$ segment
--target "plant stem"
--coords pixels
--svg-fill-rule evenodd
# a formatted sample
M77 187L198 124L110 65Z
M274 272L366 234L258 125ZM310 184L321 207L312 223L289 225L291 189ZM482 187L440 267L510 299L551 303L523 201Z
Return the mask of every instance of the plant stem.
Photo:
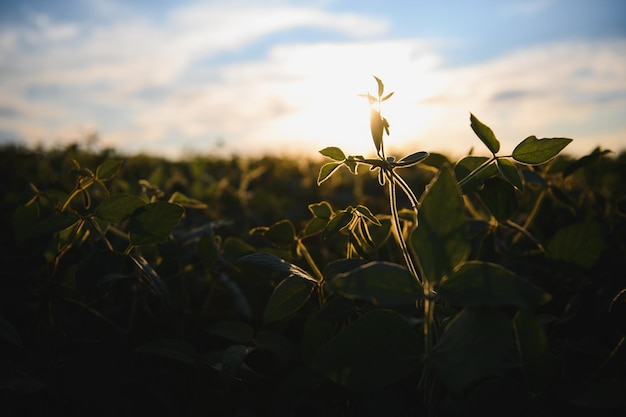
M399 245L409 272L413 275L417 282L421 285L422 281L411 255L403 235L397 207L396 184L396 179L391 173L391 171L384 171L388 175L390 199L390 209L393 219L394 230L397 241Z
M479 166L473 170L466 176L458 182L459 186L461 187L467 183L472 177L476 175L481 171L487 168L491 163L497 159L494 155L493 157L489 159L484 162Z

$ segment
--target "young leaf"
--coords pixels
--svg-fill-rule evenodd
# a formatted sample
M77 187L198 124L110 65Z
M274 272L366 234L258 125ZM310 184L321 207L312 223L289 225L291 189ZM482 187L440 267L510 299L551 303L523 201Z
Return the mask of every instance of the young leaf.
M382 96L384 92L384 85L383 83L378 77L374 76L378 86L378 97L382 97Z
M464 210L464 205L459 188L450 167L447 164L431 182L422 196L418 216L419 227L411 234L411 243L422 265L426 279L434 284L453 270L460 262L464 261L469 253L470 243L467 234L467 220Z
M424 151L420 151L404 157L394 164L395 166L400 167L407 167L415 165L419 163L428 157L429 153Z
M270 226L268 230L266 230L264 234L266 238L270 239L272 243L278 247L290 247L295 241L295 228L292 223L288 220L282 220Z
M349 298L369 300L376 304L388 306L402 304L413 303L422 296L423 292L416 280L406 268L400 265L386 262L378 262L374 261L358 267L350 271L336 275L327 282L329 290Z
M475 191L481 188L485 180L498 174L498 169L491 158L479 156L466 156L457 163L454 169L456 177L458 181L463 181L462 189L465 194ZM484 167L479 170L480 166ZM471 175L469 179L466 178Z
M294 274L289 276L279 283L271 294L264 312L264 324L266 324L280 320L298 311L306 302L316 287L316 282L309 279L305 279L300 276Z
M360 391L370 390L393 383L402 379L420 367L421 363L422 350L419 338L408 322L399 314L390 310L377 309L370 312L351 324L321 348L313 359L311 366L334 382L341 386Z
M325 201L319 202L321 203L310 204L308 207L313 216L325 220L329 220L333 214L333 210L330 204Z
M394 93L395 92L391 92L381 99L381 102L383 102L389 99Z
M342 164L343 163L337 162L332 162L324 165L321 168L318 176L317 183L319 185L328 179Z
M98 180L102 181L106 181L112 179L122 165L123 161L117 160L106 160L101 164L97 167L95 176Z
M359 205L356 207L356 211L358 212L364 217L372 223L377 225L381 225L380 221L375 217L369 209L369 208L363 205Z
M336 161L343 161L347 158L346 157L344 153L340 148L336 147L328 147L319 151L321 154L335 160Z
M371 109L370 120L370 124L371 132L374 144L378 153L381 151L383 140L383 133L385 128L383 120L379 112L375 109Z
M129 231L131 244L136 245L153 244L166 242L171 232L178 224L182 217L184 210L180 205L160 201L159 201L137 208L130 218L128 229Z
M513 162L507 159L497 158L496 161L496 165L499 171L506 181L508 182L521 192L523 192L524 188L523 184L522 179L517 168Z
M471 128L475 133L487 147L494 155L498 152L500 148L500 144L498 140L493 132L491 128L484 124L479 120L472 114L470 113Z
M100 218L114 223L118 223L127 218L138 208L147 205L145 201L139 197L127 194L115 194L103 200L98 206L95 211L96 216Z
M548 138L538 139L534 136L528 137L518 144L514 150L512 155L515 160L519 162L531 165L536 165L544 163L548 161L554 157L572 141L572 139L566 138Z
M354 217L351 206L348 209L344 210L337 211L335 215L328 223L323 233L323 237L326 238L336 233L351 223Z

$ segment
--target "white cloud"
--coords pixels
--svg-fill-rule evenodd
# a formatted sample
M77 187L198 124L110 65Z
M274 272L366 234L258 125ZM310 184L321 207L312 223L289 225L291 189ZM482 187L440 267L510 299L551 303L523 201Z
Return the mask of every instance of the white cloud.
M157 22L127 14L88 27L56 22L40 15L28 28L6 27L0 30L0 50L5 58L0 65L0 107L16 110L0 120L4 129L12 130L28 140L66 138L73 141L84 126L99 128L104 142L129 151L150 151L173 154L192 148L205 151L220 137L233 152L266 151L314 153L323 146L338 145L350 153L368 153L371 149L365 102L355 94L376 90L372 74L381 77L394 96L383 108L391 123L390 147L459 153L481 145L469 128L469 111L494 128L506 151L526 136L574 136L576 149L584 153L598 144L618 149L626 127L620 115L626 108L626 41L566 42L517 51L477 65L453 68L445 67L440 42L412 39L373 40L387 30L387 21L353 14L340 14L304 7L223 2L187 6ZM344 34L341 42L282 42L252 59L239 56L239 61L213 60L223 52L239 53L262 37L300 28L311 28ZM601 115L604 128L595 121Z

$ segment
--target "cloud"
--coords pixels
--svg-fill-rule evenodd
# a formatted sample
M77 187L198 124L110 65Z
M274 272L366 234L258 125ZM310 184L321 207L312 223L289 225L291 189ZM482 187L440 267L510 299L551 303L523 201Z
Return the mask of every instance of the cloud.
M158 18L139 17L126 7L117 16L109 1L99 1L100 9L108 10L108 18L84 23L60 23L39 13L23 24L8 25L0 29L0 51L5 58L0 63L0 125L27 141L74 139L82 132L98 128L105 143L129 152L154 152L176 156L183 150L207 151L221 140L231 152L298 152L312 154L323 146L337 145L354 154L371 151L366 105L356 94L375 91L374 75L381 77L394 96L383 108L391 123L390 148L460 153L480 144L469 128L469 111L492 126L508 150L527 135L575 137L578 150L584 153L600 142L612 148L620 147L626 130L623 113L626 108L626 41L562 42L522 49L479 64L447 68L442 39L389 38L387 20L350 13L337 13L315 8L250 2L242 3L223 2L183 6ZM337 41L306 41L290 36L303 28L332 34ZM259 49L253 56L245 54L252 48ZM271 37L272 46L263 42Z

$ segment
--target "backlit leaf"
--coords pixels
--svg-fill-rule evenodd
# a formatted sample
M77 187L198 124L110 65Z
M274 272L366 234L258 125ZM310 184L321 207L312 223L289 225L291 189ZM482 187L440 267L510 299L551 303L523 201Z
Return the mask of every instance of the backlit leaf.
M333 214L333 210L330 204L326 201L322 201L322 202L314 204L310 204L308 207L312 214L316 217L323 219L329 220Z
M498 140L493 132L491 128L484 124L479 120L472 114L470 114L470 120L472 129L475 133L493 154L496 154L500 148L500 144Z
M594 220L570 225L559 229L547 245L547 252L551 258L575 264L586 268L590 268L595 265L606 246L605 232L602 224Z
M347 158L346 157L344 153L340 148L336 147L328 147L319 151L321 154L335 160L336 161L343 161Z
M454 171L458 181L464 181L462 188L463 192L466 194L477 190L481 188L485 180L498 174L498 169L495 163L491 158L479 156L466 156L459 161L455 166ZM471 175L469 179L466 178Z
M118 223L127 218L137 209L142 206L146 205L145 201L139 197L127 194L115 194L101 201L94 213L100 218L111 222Z
M106 160L101 164L97 167L95 176L98 180L102 181L106 181L112 179L119 169L124 162L120 160Z
M343 163L337 162L333 162L323 165L320 169L320 171L318 176L317 183L319 185L328 179L342 164Z
M513 157L516 161L527 164L534 165L545 163L554 157L572 141L572 139L566 138L548 138L538 139L534 136L529 136L517 145L512 154Z
M425 151L419 151L404 157L394 164L395 166L402 167L407 167L415 165L427 158L429 155L429 153Z
M434 284L450 273L456 265L465 260L469 252L470 246L469 239L467 235L467 220L464 210L464 205L459 188L450 167L446 165L435 178L431 181L421 198L418 215L418 226L411 235L411 243L421 263L426 279Z
M128 228L129 231L131 244L136 245L153 244L166 242L170 234L180 221L185 210L180 205L159 201L137 208L131 217Z
M372 136L377 152L381 151L383 140L383 133L385 128L383 120L380 115L378 111L374 109L371 109L370 120L370 127Z
M276 223L275 223L266 230L264 234L266 238L270 239L273 244L279 247L288 247L292 245L295 241L295 229L292 223L288 220L282 220Z
M506 181L508 182L521 192L523 192L524 188L523 184L522 179L517 168L513 162L507 159L499 158L496 161L496 165L499 171Z

